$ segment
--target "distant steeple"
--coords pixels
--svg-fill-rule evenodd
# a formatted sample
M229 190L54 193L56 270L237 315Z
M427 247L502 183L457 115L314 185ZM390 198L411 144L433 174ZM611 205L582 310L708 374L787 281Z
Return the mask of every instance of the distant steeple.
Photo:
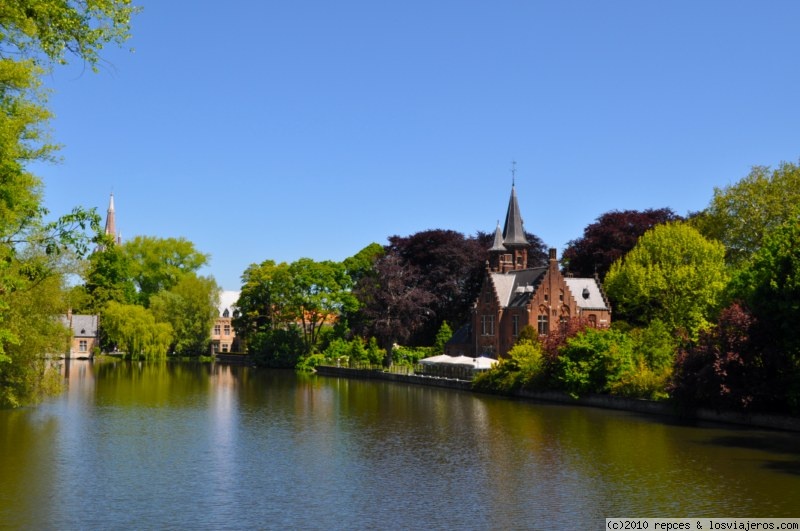
M110 194L109 206L107 212L107 216L105 226L105 234L113 237L116 244L121 244L121 238L118 233L116 227L114 199L113 193Z

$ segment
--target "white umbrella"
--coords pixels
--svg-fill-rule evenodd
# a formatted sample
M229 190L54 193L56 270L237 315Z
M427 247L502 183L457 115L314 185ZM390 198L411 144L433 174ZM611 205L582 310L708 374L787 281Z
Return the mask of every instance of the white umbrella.
M422 359L419 362L420 364L429 365L448 363L453 359L452 357L444 354L430 357Z

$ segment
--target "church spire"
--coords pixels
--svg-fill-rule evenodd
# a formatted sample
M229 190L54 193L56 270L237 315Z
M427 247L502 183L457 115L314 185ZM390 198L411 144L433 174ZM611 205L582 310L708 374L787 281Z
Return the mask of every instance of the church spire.
M107 212L107 216L105 226L105 234L112 236L114 240L117 244L121 243L121 239L118 235L116 225L114 199L113 193L110 194L109 206Z

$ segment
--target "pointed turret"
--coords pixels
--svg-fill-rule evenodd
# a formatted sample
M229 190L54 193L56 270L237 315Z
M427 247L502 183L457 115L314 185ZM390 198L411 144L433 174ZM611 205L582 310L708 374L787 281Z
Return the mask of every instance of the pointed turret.
M503 234L500 227L499 221L498 221L495 233L493 245L489 250L491 252L506 252L507 250L503 243Z
M503 243L506 247L519 246L528 246L530 245L525 236L522 219L520 212L514 184L513 184L503 231Z

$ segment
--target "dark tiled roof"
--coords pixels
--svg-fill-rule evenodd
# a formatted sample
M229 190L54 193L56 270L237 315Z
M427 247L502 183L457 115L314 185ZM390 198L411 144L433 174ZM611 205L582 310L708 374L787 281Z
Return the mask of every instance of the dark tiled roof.
M492 273L491 277L499 300L502 307L520 307L525 306L535 292L544 276L548 268L546 267L510 271L505 273Z
M73 314L71 317L71 327L74 337L97 337L98 325L98 315L85 315ZM67 315L62 315L61 318L62 323L68 328L70 328L70 321Z
M522 220L514 186L512 186L511 196L509 202L505 223L503 230L503 244L506 246L528 246L530 245L525 236Z
M470 344L471 328L471 324L465 324L458 329L446 343L447 344Z

